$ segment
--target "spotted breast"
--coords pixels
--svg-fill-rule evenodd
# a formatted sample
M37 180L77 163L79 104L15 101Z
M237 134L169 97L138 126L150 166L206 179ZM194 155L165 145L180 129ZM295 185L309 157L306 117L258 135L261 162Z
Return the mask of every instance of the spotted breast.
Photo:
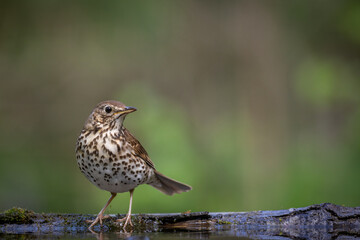
M102 189L110 192L119 193L126 192L141 184L153 182L157 180L151 178L154 174L153 165L147 163L136 155L130 141L126 141L127 131L123 126L119 129L113 129L108 131L105 129L90 133L85 131L80 134L78 141L76 154L78 166L84 175L95 185Z

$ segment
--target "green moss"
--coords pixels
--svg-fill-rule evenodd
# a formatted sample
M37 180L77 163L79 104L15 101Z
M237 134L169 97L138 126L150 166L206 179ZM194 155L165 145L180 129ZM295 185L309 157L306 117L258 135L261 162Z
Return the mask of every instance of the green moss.
M220 224L232 224L232 223L228 221L224 221L220 220L217 222Z
M34 212L32 211L20 208L15 207L10 209L5 211L5 212L0 214L0 224L26 224L31 223L33 222L32 217L34 217Z

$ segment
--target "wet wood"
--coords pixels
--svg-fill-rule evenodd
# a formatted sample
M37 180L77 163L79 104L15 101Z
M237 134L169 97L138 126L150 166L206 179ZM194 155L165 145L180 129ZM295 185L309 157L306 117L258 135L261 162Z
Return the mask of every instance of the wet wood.
M219 231L230 236L241 236L263 238L266 236L271 236L277 238L307 238L326 239L344 237L360 237L360 207L347 207L326 203L300 208L294 208L285 210L242 212L218 212L214 213L204 212L160 214L134 214L132 218L135 227L130 231L139 233L146 232L162 232L169 231L204 232L217 235ZM4 234L41 233L46 234L87 232L88 223L85 221L94 219L95 215L69 214L40 214L21 209L12 209L0 214L0 234ZM119 232L123 231L120 225L114 221L125 216L123 215L110 215L110 217L104 220L103 226L98 225L94 227L94 232L110 232L115 231Z

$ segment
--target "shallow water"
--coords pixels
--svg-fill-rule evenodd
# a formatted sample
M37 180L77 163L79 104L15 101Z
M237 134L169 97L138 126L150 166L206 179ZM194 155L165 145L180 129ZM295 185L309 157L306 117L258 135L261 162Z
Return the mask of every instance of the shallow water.
M253 238L242 236L242 234L238 234L230 232L215 232L217 233L209 232L172 232L132 233L116 233L112 232L100 233L94 233L86 232L84 233L75 233L52 234L38 234L34 233L28 234L0 234L0 239L10 240L15 240L19 239L23 240L30 239L97 239L101 240L112 239L144 240L148 240L152 239L156 240L177 239L215 239L213 240L222 239L230 240L233 239L285 239L283 238L270 237L268 238L264 236L262 237L258 236Z
M223 239L227 240L234 239L277 239L281 240L292 239L317 239L321 240L332 239L353 239L354 235L349 232L338 232L336 233L326 228L302 228L302 227L282 229L275 227L260 227L242 226L240 227L226 226L219 228L213 228L210 230L190 230L168 229L160 229L156 232L135 232L114 231L102 230L95 232L91 232L87 230L81 231L59 231L56 233L24 233L20 234L0 233L0 239L12 240L41 239L97 239L101 240L110 239L145 240L152 239L156 240L175 239Z

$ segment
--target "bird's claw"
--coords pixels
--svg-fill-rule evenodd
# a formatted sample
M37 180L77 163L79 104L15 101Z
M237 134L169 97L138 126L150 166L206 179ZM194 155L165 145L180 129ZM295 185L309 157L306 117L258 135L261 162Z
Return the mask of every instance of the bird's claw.
M126 217L125 217L121 219L117 219L116 222L123 222L125 221L123 228L125 230L127 225L129 224L132 228L133 226L133 224L131 220L131 215L127 214Z
M107 215L103 216L103 214L98 214L100 215L97 215L96 219L92 221L93 220L86 220L86 222L91 223L92 223L89 227L88 229L91 230L91 229L96 223L100 222L100 224L101 226L103 222L102 221L102 220L110 217L111 216Z

